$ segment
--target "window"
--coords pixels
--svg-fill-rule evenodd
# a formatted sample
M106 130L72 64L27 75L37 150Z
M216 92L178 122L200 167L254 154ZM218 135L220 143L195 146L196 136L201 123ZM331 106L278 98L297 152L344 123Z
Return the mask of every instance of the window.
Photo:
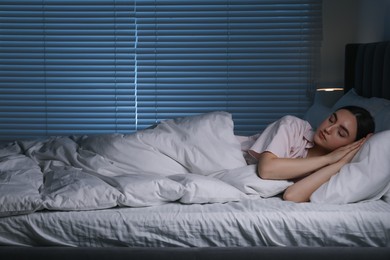
M247 135L259 132L268 124L286 114L302 116L310 102L307 92L312 88L315 80L321 37L321 0L253 0L249 1L235 0L197 1L161 0L155 1L139 0L135 1L125 0L27 0L15 1L7 0L0 3L2 10L1 16L0 83L1 102L0 107L0 134L2 139L27 138L36 136L110 133L114 132L131 133L164 119L218 110L223 110L232 113L237 134Z

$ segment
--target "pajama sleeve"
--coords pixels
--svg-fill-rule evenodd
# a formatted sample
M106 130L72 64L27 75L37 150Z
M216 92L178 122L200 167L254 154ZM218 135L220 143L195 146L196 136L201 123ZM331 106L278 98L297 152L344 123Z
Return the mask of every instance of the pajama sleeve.
M312 137L313 135L310 124L306 121L294 116L285 116L267 127L257 139L249 150L249 152L252 156L257 158L259 154L266 151L272 153L280 158L290 158L305 157L307 153L307 148L312 147Z

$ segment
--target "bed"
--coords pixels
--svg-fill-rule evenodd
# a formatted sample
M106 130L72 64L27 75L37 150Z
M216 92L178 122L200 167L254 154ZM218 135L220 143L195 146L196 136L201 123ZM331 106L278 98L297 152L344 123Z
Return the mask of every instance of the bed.
M33 257L64 259L183 259L234 259L238 258L255 259L327 258L336 257L351 259L390 259L390 169L389 157L390 123L390 42L364 44L350 44L346 45L345 74L345 95L328 111L344 105L360 105L370 110L375 118L378 132L348 167L344 167L337 175L313 194L311 203L294 203L281 200L280 193L292 183L285 181L268 181L257 178L255 165L247 165L233 132L233 121L229 113L219 111L190 117L167 120L156 126L131 135L111 134L113 135L52 137L39 140L20 140L2 145L0 151L1 176L0 181L0 258L5 259L25 259Z

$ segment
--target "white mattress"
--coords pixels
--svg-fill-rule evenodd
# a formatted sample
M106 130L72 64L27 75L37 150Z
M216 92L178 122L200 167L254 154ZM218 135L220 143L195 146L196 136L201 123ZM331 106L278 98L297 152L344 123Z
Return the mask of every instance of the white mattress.
M116 246L141 247L221 247L272 246L373 246L390 247L390 203L383 200L345 205L323 205L311 203L303 203L299 204L283 201L279 197L267 198L246 199L239 202L185 205L177 203L170 203L165 205L140 208L117 208L104 210L82 211L43 211L25 215L0 218L0 245L26 245L101 247Z

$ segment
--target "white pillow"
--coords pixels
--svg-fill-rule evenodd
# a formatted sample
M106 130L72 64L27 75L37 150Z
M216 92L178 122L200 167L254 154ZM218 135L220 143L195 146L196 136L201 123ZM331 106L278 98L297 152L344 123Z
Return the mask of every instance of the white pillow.
M288 187L294 183L292 181L282 180L265 180L257 176L257 165L253 164L242 167L234 169L229 170L225 170L214 173L210 175L227 183L235 187L244 193L250 195L259 195L264 198L274 196L281 193Z
M118 200L120 206L141 207L159 205L178 200L183 196L184 190L183 185L168 178L145 173L143 174L129 174L111 177L104 177L104 180L119 190L122 194Z
M195 116L191 116L163 121L153 129L145 130L139 133L139 138L145 143L156 149L163 154L175 160L187 168L190 173L200 173L205 175L220 170L237 168L247 165L241 150L241 146L233 131L234 126L231 114L224 112L212 112Z
M390 130L386 130L375 134L370 138L366 142L350 163L343 166L337 174L331 177L331 179L314 192L311 197L311 201L317 203L326 203L339 204L352 203L362 201L377 200L387 193L390 187Z
M344 106L354 105L362 107L368 110L374 118L377 125L375 132L379 132L390 128L390 121L383 122L382 118L389 114L390 114L390 100L388 100L381 98L374 97L370 98L365 98L358 95L357 94L354 89L352 89L340 98L332 108L332 112ZM387 114L386 114L382 111L387 111Z
M26 214L42 209L42 202L39 190L43 182L43 177L40 169L34 161L22 155L13 155L15 156L4 157L0 162L0 217L13 215Z
M84 172L80 169L68 166L70 167L58 167L58 169L46 172L44 178L44 186L41 192L44 202L44 208L51 210L89 210L110 208L117 206L117 201L121 193L99 178Z
M233 201L238 201L247 196L239 190L232 186L222 181L212 177L195 174L178 174L176 175L169 176L169 178L180 183L184 186L184 195L180 198L180 202L185 204L206 203L223 203Z

